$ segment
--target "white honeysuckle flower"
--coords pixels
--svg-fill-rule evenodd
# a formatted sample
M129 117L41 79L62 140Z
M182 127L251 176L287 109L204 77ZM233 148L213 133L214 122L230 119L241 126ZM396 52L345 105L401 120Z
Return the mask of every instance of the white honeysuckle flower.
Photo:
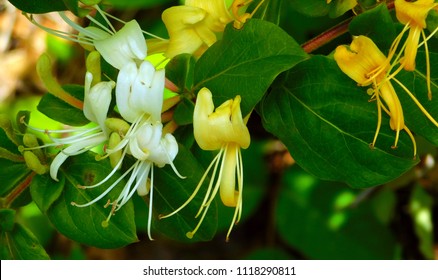
M83 112L86 118L92 122L97 123L102 130L102 131L107 132L107 129L105 123L111 101L111 92L115 85L115 83L111 81L107 82L101 82L91 87L93 76L90 72L87 72L85 79L84 103Z
M109 64L117 69L121 69L127 62L135 61L138 63L144 60L147 54L147 45L141 29L137 21L131 20L124 25L120 30L113 34L106 33L108 37L101 39L94 39L93 42L95 48ZM88 31L86 32L95 35L93 34L102 33L106 32L96 27L92 26L84 29Z
M108 154L123 150L122 156L117 164L106 178L94 185L80 187L85 189L98 187L110 179L122 163L126 154L132 155L137 161L127 170L123 174L101 194L90 202L83 204L78 204L72 201L72 205L79 207L86 207L91 205L98 201L107 195L121 180L129 175L129 178L118 198L113 201L108 201L108 205L112 205L111 211L107 219L102 223L106 227L112 215L128 202L132 195L136 192L141 196L149 195L148 237L152 240L151 230L154 180L153 175L154 166L163 167L167 164L171 165L176 174L182 178L182 176L177 172L173 162L178 152L178 145L174 136L168 133L162 136L163 126L161 122L150 122L147 120L142 122L137 122L131 126L124 139L113 149L106 150Z
M127 121L133 123L141 116L145 114L148 114L152 121L161 121L161 112L163 104L163 95L165 83L165 74L164 69L156 70L154 66L148 61L143 61L139 67L133 62L127 63L120 71L117 78L116 91L116 98L117 106L122 117Z
M100 82L91 87L93 77L91 73L87 72L85 80L84 95L84 114L86 118L97 125L90 128L75 128L60 130L44 130L28 126L31 130L42 132L48 135L52 142L32 149L47 147L61 147L68 146L60 151L53 160L50 166L50 175L54 180L58 181L58 171L62 164L71 156L80 154L90 150L108 140L109 136L105 125L105 121L111 101L111 92L115 85L114 81L104 82ZM59 138L53 137L52 134L67 134L70 136Z
M141 28L136 20L132 20L128 22L124 22L100 9L96 4L94 7L106 23L106 26L90 16L86 16L95 26L82 27L72 20L63 12L58 13L63 20L75 30L80 33L76 35L66 32L55 30L44 26L35 21L31 15L27 15L31 22L47 32L64 39L80 43L85 48L89 49L94 47L109 64L119 70L129 62L141 63L147 57L147 49L146 40L143 34L146 34L160 40L164 39L144 31ZM120 22L124 24L120 30L116 31L109 20L108 17Z
M151 230L154 180L153 175L154 165L160 168L169 164L178 176L182 178L174 166L173 162L178 152L178 143L172 134L163 132L163 125L161 121L161 112L163 105L163 96L165 80L164 69L158 70L147 60L138 65L131 61L120 70L116 85L116 103L120 114L125 121L130 123L130 127L120 134L120 142L112 147L106 149L105 157L121 152L121 155L106 178L93 185L80 187L84 189L93 188L100 186L111 179L116 172L121 166L125 156L130 155L136 159L135 163L129 168L102 193L92 200L84 204L71 203L78 207L87 207L100 200L118 185L123 178L129 177L120 194L116 199L106 204L112 206L109 217L103 222L103 226L107 226L112 215L128 202L136 191L141 197L149 194L148 236L152 241ZM118 130L112 128L113 132Z

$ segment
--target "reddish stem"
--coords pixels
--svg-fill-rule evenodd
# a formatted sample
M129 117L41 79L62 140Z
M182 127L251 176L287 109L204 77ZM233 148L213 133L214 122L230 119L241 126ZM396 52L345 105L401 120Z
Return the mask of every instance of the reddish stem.
M35 172L31 172L12 192L5 198L5 207L8 208L12 203L30 184L32 180L36 173Z
M347 19L326 31L314 38L306 42L302 45L303 50L307 53L311 53L322 46L328 43L334 39L344 34L348 31L348 26L354 17L352 17ZM389 11L395 8L394 1L387 1L386 5Z

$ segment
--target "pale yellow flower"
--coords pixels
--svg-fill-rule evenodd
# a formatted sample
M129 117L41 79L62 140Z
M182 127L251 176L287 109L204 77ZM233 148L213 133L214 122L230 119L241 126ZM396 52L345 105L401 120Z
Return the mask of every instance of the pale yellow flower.
M241 148L244 149L248 148L250 144L250 135L242 116L240 106L241 97L237 96L232 100L226 101L215 110L210 90L203 88L198 94L194 112L194 116L193 123L195 140L202 149L207 150L220 150L207 169L193 193L183 205L173 212L160 218L166 218L171 216L178 212L188 204L196 195L210 171L213 168L208 188L202 204L196 216L202 215L195 229L187 233L188 238L192 238L201 225L210 205L219 190L221 200L224 205L230 207L235 207L234 215L227 234L228 239L234 224L239 221L242 210L243 174L243 166L241 152Z

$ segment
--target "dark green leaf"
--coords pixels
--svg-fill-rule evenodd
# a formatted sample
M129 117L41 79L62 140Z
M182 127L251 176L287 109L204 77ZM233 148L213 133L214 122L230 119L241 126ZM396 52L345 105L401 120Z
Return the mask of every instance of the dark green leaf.
M178 125L185 125L193 123L193 115L195 104L194 106L193 102L185 98L183 98L180 103L179 103L175 109L173 117L175 121Z
M348 11L352 9L357 5L357 1L355 0L332 0L330 4L329 3L330 7L329 15L331 18L335 18L339 17Z
M414 166L418 161L413 159L413 146L406 132L400 132L400 140L396 150L390 149L395 140L395 132L389 128L389 120L386 114L382 114L382 126L374 149L370 149L369 145L373 140L377 124L377 110L375 102L370 102L365 89L357 86L355 82L341 72L333 59L316 55L310 60L304 61L286 73L263 102L261 111L265 128L283 141L298 164L309 172L322 179L345 182L351 186L363 188L379 185L393 180Z
M355 36L360 35L364 35L372 39L377 46L384 52L389 49L392 43L396 36L396 30L391 16L387 8L386 3L382 3L376 7L361 14L355 17L351 22L349 26L350 33Z
M171 0L132 0L128 1L122 0L108 0L104 2L108 2L111 3L114 7L122 9L125 9L130 8L128 9L137 8L150 8L156 6L165 4L171 2Z
M49 259L49 257L33 233L23 226L19 224L14 223L15 215L15 211L10 209L0 209L0 259L4 260L8 259L23 260Z
M279 196L277 211L278 230L284 241L309 259L390 259L394 258L396 246L395 240L387 226L383 224L375 217L371 208L371 201L365 200L358 204L354 204L361 194L359 190L353 190L342 184L338 183L320 181L295 166L285 174L283 188Z
M44 175L37 175L34 177L30 186L30 190L33 201L35 202L41 211L41 212L45 213L58 198L61 194L63 190L65 182L65 177L61 175L58 182L54 181L48 174Z
M96 162L92 153L78 155L70 158L63 166L62 172L65 177L65 185L60 196L47 211L48 217L57 230L68 237L81 243L102 248L115 248L127 245L137 240L134 217L133 205L131 201L125 204L110 220L108 227L103 227L102 222L106 220L110 212L111 208L103 208L109 198L112 201L117 197L124 186L123 181L108 195L90 206L86 207L78 207L71 205L71 202L82 204L92 200L104 191L114 182L116 178L111 178L108 182L97 188L81 190L76 186L81 185L88 185L96 183L100 181L108 175L112 169L107 161ZM49 189L52 187L50 181L46 180L47 185L43 187Z
M189 54L180 54L172 59L166 66L166 78L173 82L179 89L179 93L182 94L187 89L191 88L193 84L193 76L195 61L194 57Z
M78 0L62 0L67 8L77 16L82 17L86 16L88 14L89 10L79 7L79 5Z
M155 214L167 214L172 212L183 204L190 196L204 174L204 170L197 160L193 156L185 147L180 145L178 154L174 161L174 163L180 174L187 177L184 179L180 179L169 166L154 169L155 174L154 178L155 192L153 205ZM169 238L181 241L204 241L211 240L216 232L217 224L217 215L215 202L212 203L200 228L191 240L186 237L186 233L193 230L200 219L195 217L200 207L207 189L209 180L207 176L202 187L194 199L184 208L176 214L168 218L158 220L154 222L155 229Z
M278 74L292 67L301 61L309 57L294 40L284 31L273 23L260 20L252 19L247 22L242 29L235 29L230 23L226 28L222 39L209 48L201 57L195 65L195 85L193 90L197 93L202 87L208 87L212 93L215 105L218 106L225 101L234 98L237 94L242 97L241 109L243 115L247 115L261 99L272 82Z
M296 11L308 16L315 17L327 15L330 9L329 5L328 5L326 0L294 0L290 2L292 6Z
M432 100L428 100L426 77L425 57L424 52L419 52L417 56L417 63L416 70L413 72L402 71L396 78L409 89L431 116L438 122L438 83L436 82L438 78L438 53L430 53L431 77ZM407 127L417 134L422 136L432 143L438 146L438 127L429 120L409 96L394 80L392 83L393 84L402 105L403 110Z
M0 209L0 228L1 232L6 232L11 231L13 230L16 211L12 209Z
M81 126L89 123L90 121L84 116L83 111L68 104L62 100L56 97L49 93L46 93L42 98L37 107L38 110L50 118L65 124L75 126ZM77 85L67 85L62 87L70 94L80 100L84 100L84 87Z
M281 12L283 8L282 6L283 4L283 0L264 0L264 1L259 8L255 13L252 18L257 18L272 22L273 23L277 25L281 24L280 23ZM252 2L250 8L256 8L256 6L260 3L258 2Z
M1 149L5 150L14 154L19 154L18 151L18 140L13 130L12 124L8 117L4 114L0 115L0 149ZM3 157L1 151L0 153L0 157Z
M6 159L0 158L0 176L1 180L0 191L0 196L3 196L10 192L11 190L26 178L31 171L29 169L24 163L19 163L10 161Z
M56 11L62 11L67 10L67 8L64 3L63 1L43 0L9 0L12 4L20 10L25 12L30 13L38 14L51 12Z

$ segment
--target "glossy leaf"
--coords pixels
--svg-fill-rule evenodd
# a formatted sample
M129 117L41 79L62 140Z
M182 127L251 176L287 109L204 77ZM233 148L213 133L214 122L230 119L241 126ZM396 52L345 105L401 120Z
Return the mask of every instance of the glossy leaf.
M330 9L329 5L328 5L326 0L295 0L291 1L291 6L297 11L303 14L308 16L315 17L327 15Z
M352 35L356 36L360 35L364 35L372 39L375 44L384 52L389 49L391 45L397 34L393 22L391 15L386 6L386 3L382 3L376 7L361 14L353 18L353 19L349 25L349 30Z
M420 51L417 56L417 61L416 70L413 72L402 71L396 78L405 86L409 89L431 116L438 122L438 83L436 82L438 78L438 52L434 53L430 52L431 78L432 100L428 100L426 77L426 69L424 52ZM422 136L432 143L438 146L438 127L431 122L408 95L396 82L392 82L402 105L405 117L406 125L417 134Z
M63 166L62 173L65 178L65 184L62 192L58 199L52 204L47 211L47 215L52 223L58 231L70 238L81 243L102 248L115 248L127 245L137 240L135 227L133 206L131 201L125 204L110 220L108 227L103 227L102 222L106 220L109 214L111 209L104 207L108 199L112 200L119 195L123 182L108 195L97 202L87 207L82 208L71 205L71 201L79 204L83 204L93 199L104 191L117 179L113 178L103 185L93 189L79 189L77 185L90 185L98 182L107 176L112 169L107 161L96 162L92 153L73 156ZM46 186L39 186L49 191L53 184L49 180L45 180ZM45 201L45 205L50 204Z
M264 1L256 12L254 13L253 18L257 18L272 22L273 23L277 25L281 24L280 23L281 12L284 7L283 6L283 0L264 0ZM255 7L259 4L259 0L258 2L252 2L251 4L252 8L257 8Z
M154 183L155 187L154 202L154 216L161 214L165 215L172 212L183 204L190 196L198 184L205 171L200 164L186 148L180 145L178 154L174 163L180 174L186 177L185 179L180 179L169 166L154 169ZM208 176L202 187L194 199L184 208L176 214L168 218L158 220L154 220L154 229L169 238L185 242L194 241L204 241L211 240L216 232L217 222L216 203L212 203L200 228L191 240L186 237L186 233L193 230L197 224L200 218L195 218L196 214L201 206L209 182Z
M166 78L173 82L179 89L179 93L184 93L186 89L190 89L193 84L193 76L195 61L194 57L189 54L180 54L172 59L166 66Z
M61 175L58 182L54 181L48 174L45 175L37 175L34 177L30 186L30 192L33 200L37 205L41 211L41 212L45 213L59 197L63 190L65 183L65 177Z
M114 7L119 8L125 8L123 9L130 8L148 8L164 4L165 4L172 1L170 0L132 0L128 1L120 0L108 0L105 2L111 3Z
M392 259L395 253L396 243L388 227L380 222L373 214L370 201L363 201L356 205L356 201L359 197L361 191L351 189L340 183L328 182L321 181L294 166L286 173L279 198L277 210L278 231L285 242L303 254L306 258L317 259Z
M41 0L9 0L16 8L24 12L38 14L51 12L56 11L62 11L67 10L67 8L63 1Z
M37 107L39 111L43 113L50 118L65 124L75 126L81 126L89 123L90 121L84 116L83 111L68 104L62 100L56 97L49 93L46 93L42 98ZM67 85L63 87L68 93L82 101L84 97L84 87L77 85Z
M402 132L397 150L391 149L395 138L395 132L389 128L389 119L384 113L382 117L382 126L374 149L370 149L369 144L373 139L377 124L377 110L375 102L370 102L365 89L357 86L355 82L342 73L332 59L320 56L316 56L311 59L303 62L289 71L278 80L272 91L263 102L261 109L264 127L283 141L298 164L312 174L322 179L345 182L351 186L360 188L376 186L393 180L414 166L418 161L413 159L413 147L407 134Z
M0 158L0 176L1 178L0 196L3 196L8 193L16 186L27 177L30 172L31 172L24 162L20 163L10 161L6 159Z
M180 103L176 106L173 117L175 121L178 125L185 125L193 123L193 116L194 108L195 106L193 102L185 98L183 98Z
M10 209L0 209L0 259L5 260L26 260L49 259L49 257L46 252L32 232L20 224L14 223L15 215L15 211Z
M193 90L196 94L203 86L209 88L213 95L214 102L217 106L239 94L242 98L241 108L243 115L247 115L260 100L276 76L282 72L292 67L301 61L309 57L294 40L284 31L273 23L252 19L247 22L242 29L235 29L230 23L226 28L222 39L209 48L201 57L195 65L195 85Z

